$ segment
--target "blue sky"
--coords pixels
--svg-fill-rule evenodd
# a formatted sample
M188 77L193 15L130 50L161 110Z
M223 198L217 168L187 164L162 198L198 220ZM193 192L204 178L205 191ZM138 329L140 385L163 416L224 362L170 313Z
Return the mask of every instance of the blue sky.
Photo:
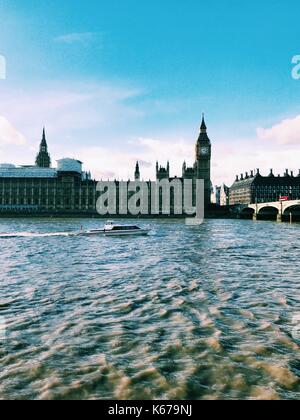
M114 0L106 1L100 0L74 1L0 0L0 52L7 60L7 79L0 83L0 162L32 163L43 125L47 128L49 147L54 160L64 156L81 158L97 177L126 177L132 175L135 159L140 160L144 177L154 174L155 159L170 160L174 173L180 171L182 160L193 161L194 145L198 132L201 114L205 111L210 136L214 146L213 165L213 178L215 183L234 181L235 174L258 167L266 171L273 166L279 172L288 167L297 171L300 140L300 82L291 77L292 57L300 53L299 1L236 1L168 0L160 1Z

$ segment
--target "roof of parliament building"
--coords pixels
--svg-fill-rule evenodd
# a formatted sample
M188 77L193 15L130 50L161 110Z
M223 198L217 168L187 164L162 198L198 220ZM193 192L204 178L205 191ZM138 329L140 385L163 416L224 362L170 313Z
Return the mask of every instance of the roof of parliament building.
M36 166L22 166L18 167L13 165L3 164L0 167L0 178L55 178L57 175L57 170L52 168L40 168Z
M255 175L253 170L249 173L241 174L241 177L237 176L235 181L231 188L232 189L240 188L250 186L272 186L296 185L300 185L300 173L295 177L294 173L287 170L283 176L277 175L276 177L271 169L269 176L265 176L261 175L258 169Z

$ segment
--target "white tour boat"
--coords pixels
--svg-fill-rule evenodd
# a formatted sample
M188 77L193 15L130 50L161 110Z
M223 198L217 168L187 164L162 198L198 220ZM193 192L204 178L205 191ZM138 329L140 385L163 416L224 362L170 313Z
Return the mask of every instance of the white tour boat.
M124 225L116 224L110 221L105 224L104 228L100 229L94 229L86 231L83 231L78 234L80 236L94 236L98 235L113 236L144 236L150 234L150 229L146 228L142 228L135 225Z

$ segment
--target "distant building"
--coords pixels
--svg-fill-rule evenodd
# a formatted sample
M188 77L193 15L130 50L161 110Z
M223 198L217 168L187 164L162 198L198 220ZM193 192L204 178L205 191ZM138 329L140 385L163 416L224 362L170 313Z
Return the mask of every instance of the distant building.
M218 206L222 206L222 207L230 205L229 204L229 187L228 187L224 184L221 186L215 186L215 189L212 195L212 202Z
M212 203L217 205L220 206L220 195L221 187L217 186L215 186L215 187L212 191L211 197L211 201Z
M211 177L211 158L212 148L210 140L207 133L207 127L205 121L204 115L203 113L202 122L200 128L200 132L196 143L195 154L195 163L190 167L188 167L185 161L182 167L182 177L176 177L174 178L170 177L170 164L168 161L166 167L160 166L158 162L156 164L156 180L160 181L164 179L171 181L175 179L179 180L183 183L185 179L194 180L194 187L196 183L196 179L200 179L204 180L204 199L205 207L208 208L211 203L212 186ZM195 204L195 195L194 197L194 206Z
M43 129L42 139L36 161L34 166L17 166L10 164L0 164L0 212L5 213L27 212L58 213L73 213L96 214L96 202L100 195L97 191L97 181L91 179L91 174L83 171L81 161L68 158L57 160L57 168L51 168L51 158L48 150L45 129ZM204 179L205 189L205 205L209 207L211 200L211 143L208 137L206 124L203 116L200 132L196 145L195 162L193 167L187 167L186 163L183 164L182 178L170 178L170 162L165 168L156 163L156 177L158 181L165 179L171 181L175 179L181 181L184 188L184 179L191 179L195 188L197 178ZM133 178L138 182L141 178L140 167L137 161ZM174 203L174 192L171 188L171 208ZM120 183L116 180L117 191ZM195 206L195 193L192 200Z
M229 204L229 195L230 189L224 184L223 184L220 189L220 206L228 206Z
M36 159L36 166L17 166L9 164L4 164L0 165L0 211L5 212L33 212L46 211L50 212L71 211L84 211L91 212L95 210L96 200L96 181L92 181L90 173L83 172L82 167L82 162L72 159L62 159L58 161L57 169L51 168L51 161L46 140L45 131L44 129L39 153Z
M268 176L261 176L259 169L254 175L254 171L236 177L234 184L230 188L229 201L230 205L259 203L279 201L280 197L287 197L292 200L300 199L300 170L298 175L294 177L294 173L287 170L283 176L275 176L272 169Z
M200 133L196 145L196 158L193 167L187 167L186 163L183 164L182 177L184 179L204 179L205 197L205 204L207 208L211 203L212 184L211 179L211 153L212 149L211 142L207 134L207 128L203 114L202 123L200 129Z

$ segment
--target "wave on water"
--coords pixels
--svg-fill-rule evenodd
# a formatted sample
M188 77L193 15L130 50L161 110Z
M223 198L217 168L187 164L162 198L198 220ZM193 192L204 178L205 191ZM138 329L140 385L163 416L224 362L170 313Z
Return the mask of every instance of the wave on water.
M294 245L299 233L299 226L295 224L286 229L282 224L261 221L257 224L247 220L208 220L196 229L188 229L183 222L150 221L149 225L156 234L131 240L97 240L80 235L80 229L99 229L99 220L62 220L58 221L16 220L8 222L0 219L0 378L0 399L69 400L87 399L116 400L214 400L299 399L300 391L300 314L299 251ZM146 222L140 221L140 226L147 226Z

